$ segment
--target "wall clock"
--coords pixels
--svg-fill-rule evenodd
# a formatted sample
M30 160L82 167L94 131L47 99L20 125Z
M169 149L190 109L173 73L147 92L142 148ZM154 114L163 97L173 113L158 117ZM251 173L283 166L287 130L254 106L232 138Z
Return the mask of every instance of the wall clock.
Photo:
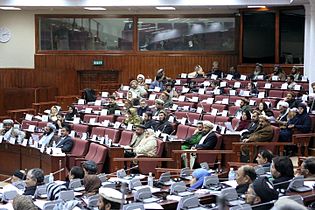
M0 27L0 42L4 43L8 42L11 38L11 33L9 29L5 27Z

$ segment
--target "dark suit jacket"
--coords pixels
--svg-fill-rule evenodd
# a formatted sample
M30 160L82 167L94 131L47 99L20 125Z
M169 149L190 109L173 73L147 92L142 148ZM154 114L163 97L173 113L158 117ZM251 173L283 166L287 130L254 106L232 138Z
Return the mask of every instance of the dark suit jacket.
M216 132L212 132L209 134L208 135L202 144L200 144L196 145L196 149L214 149L217 143L217 137L215 133Z
M71 137L69 136L68 136L64 139L60 139L56 146L58 148L62 148L62 152L65 152L66 153L71 151L73 146L73 141Z
M171 134L173 132L173 128L171 124L166 120L161 122L159 121L157 121L156 125L155 123L155 127L154 131L158 131L158 130L162 132L162 133Z

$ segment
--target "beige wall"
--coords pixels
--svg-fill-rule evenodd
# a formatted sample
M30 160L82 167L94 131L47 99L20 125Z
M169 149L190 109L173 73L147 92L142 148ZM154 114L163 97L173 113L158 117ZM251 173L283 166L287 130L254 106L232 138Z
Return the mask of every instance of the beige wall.
M0 68L34 68L35 41L35 34L34 13L30 12L20 12L10 11L4 12L3 10L0 14L0 27L7 27L11 32L12 36L10 41L6 43L0 43Z

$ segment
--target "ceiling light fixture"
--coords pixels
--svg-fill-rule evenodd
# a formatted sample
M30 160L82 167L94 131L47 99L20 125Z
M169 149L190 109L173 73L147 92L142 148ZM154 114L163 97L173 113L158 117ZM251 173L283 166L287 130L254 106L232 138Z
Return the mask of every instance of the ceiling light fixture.
M174 7L154 7L158 10L176 10L176 8Z
M257 5L253 5L251 6L247 6L247 8L261 8L265 9L266 7L267 6Z
M84 7L85 10L96 11L105 11L106 9L107 8L99 7Z
M0 7L1 10L17 10L15 11L21 10L21 8L13 7Z

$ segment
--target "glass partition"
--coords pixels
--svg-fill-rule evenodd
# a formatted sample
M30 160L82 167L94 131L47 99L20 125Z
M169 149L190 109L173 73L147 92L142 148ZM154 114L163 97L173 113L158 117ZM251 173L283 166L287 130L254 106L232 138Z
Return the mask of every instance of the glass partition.
M139 18L138 23L138 33L139 41L138 46L140 51L200 51L204 50L211 51L234 51L235 47L235 18Z
M305 17L305 13L304 9L299 9L297 10L284 10L280 12L280 63L291 64L302 64L304 59L304 33Z
M132 50L133 42L133 20L130 18L94 18L90 17L70 18L61 18L39 17L39 49L42 50L111 50Z

